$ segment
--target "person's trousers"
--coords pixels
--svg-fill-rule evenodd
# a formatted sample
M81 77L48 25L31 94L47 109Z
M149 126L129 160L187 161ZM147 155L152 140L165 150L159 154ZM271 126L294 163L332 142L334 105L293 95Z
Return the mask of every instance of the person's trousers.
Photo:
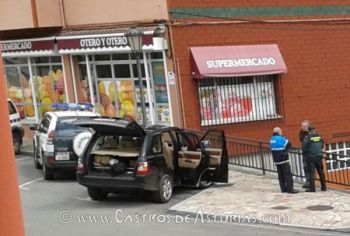
M288 162L282 164L276 165L277 168L278 178L280 186L281 192L289 192L293 190L293 178L290 165Z
M309 184L310 180L310 172L309 163L306 156L303 156L302 159L303 165L304 175L305 173L306 184Z
M320 179L321 187L323 188L327 187L326 186L325 176L323 168L322 157L320 156L308 156L307 158L309 167L310 169L310 190L314 191L315 189L315 172L317 171L318 174Z

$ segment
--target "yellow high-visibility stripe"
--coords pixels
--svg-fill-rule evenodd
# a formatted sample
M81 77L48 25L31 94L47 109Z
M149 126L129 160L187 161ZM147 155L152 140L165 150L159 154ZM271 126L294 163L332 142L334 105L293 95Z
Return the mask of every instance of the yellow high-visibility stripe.
M319 136L315 136L317 137L311 137L310 140L314 142L320 142L321 141L321 137Z

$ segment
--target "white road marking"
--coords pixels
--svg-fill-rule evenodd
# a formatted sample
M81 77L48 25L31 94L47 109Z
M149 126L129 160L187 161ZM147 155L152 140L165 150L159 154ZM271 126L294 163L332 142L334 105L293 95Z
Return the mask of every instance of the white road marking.
M92 201L90 197L84 198L79 197L75 197L76 200L87 201L91 202Z
M22 158L17 158L16 161L19 161L29 159L33 157L27 156Z
M19 186L19 188L24 190L28 190L28 188L24 187L29 185L40 181L44 179L41 177L42 178L38 178L31 181L25 183Z

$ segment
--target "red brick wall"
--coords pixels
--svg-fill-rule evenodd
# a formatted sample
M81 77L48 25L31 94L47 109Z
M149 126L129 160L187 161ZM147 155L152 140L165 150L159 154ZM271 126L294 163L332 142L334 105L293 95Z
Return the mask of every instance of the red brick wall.
M350 49L349 45L350 33L350 24L335 25L308 23L306 24L246 24L206 25L172 26L174 57L179 63L180 73L179 77L184 109L184 122L186 127L195 128L200 128L200 119L197 89L196 81L192 79L189 49L191 46L224 45L243 45L273 43L278 45L288 69L288 73L282 76L282 93L284 105L284 116L282 120L268 121L261 121L217 126L225 129L226 134L258 139L269 140L273 126L282 126L285 134L294 144L299 145L297 135L301 120L308 119L314 123L321 134L325 137L327 142L332 142L350 140L350 136L334 139L333 134L343 132L350 132ZM198 1L170 1L173 6L187 6ZM219 1L228 4L232 2L236 4L246 2L261 2L259 1ZM316 3L321 1L293 1L293 3ZM199 1L206 5L217 1ZM334 3L343 3L346 1L326 1ZM263 1L273 3L278 1Z

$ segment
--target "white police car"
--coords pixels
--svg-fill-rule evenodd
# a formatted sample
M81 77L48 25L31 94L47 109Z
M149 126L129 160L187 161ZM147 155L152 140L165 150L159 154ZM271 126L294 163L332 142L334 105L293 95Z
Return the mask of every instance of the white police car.
M87 118L100 116L98 113L86 110L94 108L91 104L53 104L52 107L57 111L46 112L38 126L31 126L30 129L36 131L33 137L34 155L34 166L38 169L43 169L43 175L46 180L53 179L56 172L64 170L67 170L75 173L78 158L73 150L73 138L82 131L86 131L88 129L76 126L71 123L82 118L86 119Z

